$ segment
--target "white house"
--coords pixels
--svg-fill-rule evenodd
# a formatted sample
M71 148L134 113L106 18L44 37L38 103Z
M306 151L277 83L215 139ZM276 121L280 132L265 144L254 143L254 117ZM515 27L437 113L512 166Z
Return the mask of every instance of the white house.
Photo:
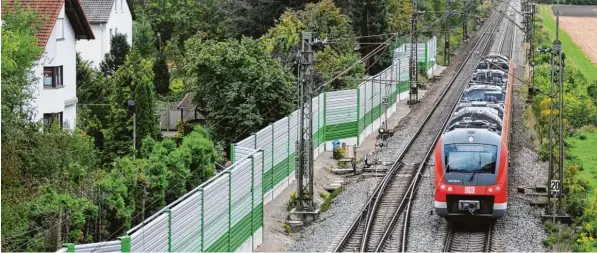
M94 40L94 35L83 11L79 0L19 0L20 5L27 9L37 12L37 17L41 22L41 27L36 35L38 39L38 45L44 48L43 54L33 68L33 72L38 79L35 83L31 84L33 89L33 108L35 120L56 120L63 126L72 129L76 127L77 98L76 93L76 52L75 48L76 40ZM8 8L14 8L14 0L8 0Z
M111 45L111 38L117 33L127 35L127 42L132 46L132 22L135 17L129 1L125 0L80 0L84 11L88 19L96 39L88 41L78 41L76 47L82 58L86 60L91 60L93 66L98 67L104 58L104 55L110 51Z

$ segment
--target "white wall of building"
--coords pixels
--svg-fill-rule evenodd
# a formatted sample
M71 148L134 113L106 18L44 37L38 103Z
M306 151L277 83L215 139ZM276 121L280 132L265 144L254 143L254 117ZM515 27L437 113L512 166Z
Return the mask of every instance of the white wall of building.
M65 106L66 101L76 100L76 62L75 39L75 34L72 27L65 14L64 4L58 18L63 18L64 39L57 39L60 29L57 21L45 47L44 53L34 68L34 73L38 80L33 84L34 92L34 98L33 103L36 120L42 120L45 113L56 113L63 112L63 121L69 125L69 128L74 129L76 125L76 102L70 106ZM43 74L44 66L48 67L53 66L63 66L63 87L57 88L44 88L43 79Z
M126 34L129 45L132 45L132 16L126 0L115 0L112 7L110 17L107 23L92 23L91 26L96 39L94 40L81 40L77 42L77 51L80 52L83 59L94 61L92 65L98 68L106 53L109 53L110 49L110 33L115 34L117 32L121 34Z

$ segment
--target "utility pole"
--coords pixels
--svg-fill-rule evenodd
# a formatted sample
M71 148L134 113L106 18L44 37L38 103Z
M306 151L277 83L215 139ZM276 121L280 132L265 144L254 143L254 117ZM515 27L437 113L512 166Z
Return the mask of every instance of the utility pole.
M128 107L133 113L133 120L132 118L133 124L133 150L134 148L133 158L137 157L136 156L137 149L136 148L136 108L135 101L133 100L129 100L128 103Z
M410 57L410 64L409 68L410 72L410 79L409 100L407 104L411 105L419 102L418 97L418 83L417 54L418 35L417 26L417 15L419 12L417 8L417 0L413 0L411 22L411 33L410 42L411 46Z
M556 36L551 51L551 77L550 104L549 161L548 202L548 207L545 214L554 221L565 219L567 215L562 207L562 193L564 165L563 118L562 120L563 110L563 82L564 64L565 56L562 50L562 44L559 38L559 0L558 0L556 14Z
M313 48L312 50L313 41L312 32L302 32L302 43L299 60L298 96L299 108L299 131L296 150L297 154L296 158L297 166L297 191L296 208L291 211L289 225L293 228L302 228L303 225L308 225L318 217L319 211L313 198L314 193L313 186L313 174L314 170L313 157L313 146L312 141L313 131L312 126L313 120L312 101L317 90L313 88Z
M529 52L530 70L529 74L530 82L528 90L528 94L527 99L530 103L531 102L534 96L534 68L535 64L534 59L534 48L533 44L534 28L534 20L535 6L532 0L528 0L530 5L530 9L529 22L527 23L528 29Z
M449 65L450 57L450 42L449 40L450 30L451 22L450 24L451 19L450 18L453 14L451 8L451 4L456 0L446 0L446 11L447 15L445 23L445 42L444 59L444 63L446 66Z
M469 10L469 6L467 6L467 3L464 3L463 6L464 10L463 11L463 22L462 24L463 36L462 40L464 44L467 40L468 35L467 33L468 23L467 18Z

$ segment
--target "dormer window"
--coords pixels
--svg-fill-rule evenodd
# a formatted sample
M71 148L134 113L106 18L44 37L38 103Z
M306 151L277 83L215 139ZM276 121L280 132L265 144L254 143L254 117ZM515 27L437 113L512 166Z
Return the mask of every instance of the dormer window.
M58 18L56 24L56 38L57 40L61 40L64 39L64 18Z

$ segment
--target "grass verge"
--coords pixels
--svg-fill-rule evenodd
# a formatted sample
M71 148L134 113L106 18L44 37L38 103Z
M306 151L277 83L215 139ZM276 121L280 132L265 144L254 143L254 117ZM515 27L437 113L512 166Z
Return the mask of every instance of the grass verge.
M572 136L567 138L566 142L568 145L569 153L574 155L580 164L582 164L582 169L579 173L579 178L584 179L588 181L592 189L597 189L597 167L597 129L593 127L583 127ZM595 195L594 191L590 191L588 198L592 199Z
M569 61L572 65L579 69L586 77L590 82L597 80L597 65L593 64L579 46L575 44L567 33L562 29L560 29L559 34L562 45L567 57L574 60ZM547 31L550 39L555 39L555 31L556 23L551 9L551 5L538 5L539 13L539 17L543 20L543 24Z
M322 204L320 209L322 213L325 213L329 208L334 198L338 196L341 192L345 190L345 189L343 186L336 189L329 194L324 193L320 193L320 195L324 200L323 204Z

